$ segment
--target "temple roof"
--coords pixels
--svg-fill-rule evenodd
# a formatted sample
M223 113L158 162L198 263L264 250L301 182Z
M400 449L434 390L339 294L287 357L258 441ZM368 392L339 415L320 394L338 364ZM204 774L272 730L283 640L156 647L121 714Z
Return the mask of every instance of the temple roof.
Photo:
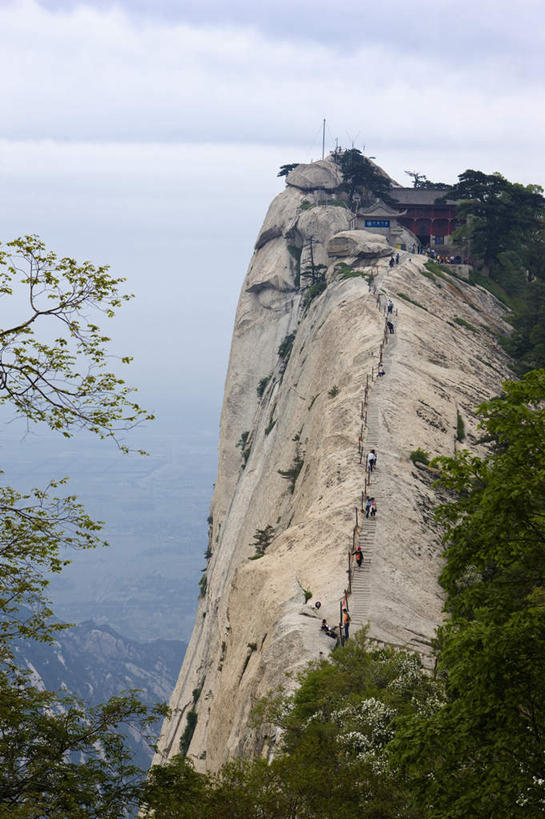
M448 192L449 188L440 189L410 188L393 188L390 192L391 197L401 204L406 205L420 206L425 205L433 205L437 199L443 196ZM443 204L455 204L455 200L447 200Z
M357 215L366 217L379 219L384 218L394 218L403 215L407 211L400 211L389 206L380 199L378 199L369 206L358 208Z

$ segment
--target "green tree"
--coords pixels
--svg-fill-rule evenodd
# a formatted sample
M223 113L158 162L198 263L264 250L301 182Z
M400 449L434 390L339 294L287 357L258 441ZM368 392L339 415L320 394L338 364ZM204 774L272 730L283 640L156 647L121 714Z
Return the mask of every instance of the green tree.
M202 819L209 815L208 808L210 781L207 776L195 772L191 761L178 754L167 764L153 766L150 770L147 779L142 788L140 799L140 807L158 819Z
M281 166L278 173L277 174L278 177L287 176L293 169L297 167L299 163L288 163L290 164L285 164Z
M438 459L443 471L441 483L454 496L452 501L439 507L438 517L445 527L446 563L440 579L447 593L447 620L438 632L439 672L445 676L447 702L433 715L410 715L400 727L394 745L398 762L413 784L413 791L422 810L439 817L495 816L499 819L542 817L545 806L545 693L542 685L545 663L545 370L530 372L520 382L506 382L503 395L481 405L482 426L491 444L490 454L481 459L465 451L450 459Z
M536 233L541 235L545 203L540 186L511 183L499 173L489 174L469 169L458 176L459 182L448 191L448 198L459 200L458 213L466 222L465 231L471 241L472 255L479 260L493 278L500 276L501 267L498 263L501 254L505 252L516 253L519 258L518 267L523 271L528 263L527 252L536 240ZM512 283L509 289L509 278L507 290L515 293L520 283Z
M395 204L390 195L391 182L387 176L383 173L366 157L357 149L349 149L340 155L339 163L343 176L342 190L347 191L351 200L356 191L363 193L366 199L372 199L378 197L390 204Z
M86 428L102 437L112 437L149 416L135 403L129 400L131 390L122 379L108 371L107 344L110 340L88 316L90 310L109 318L132 296L119 292L124 279L111 277L106 266L97 268L87 261L80 265L72 258L57 258L36 236L27 236L0 246L0 297L17 297L21 299L20 315L11 325L0 330L0 402L9 404L30 421L43 422L68 437L78 428ZM130 363L130 356L120 358L122 363Z
M101 524L91 520L72 494L61 497L56 493L66 480L52 480L49 486L20 493L6 485L0 488L0 789L0 817L118 817L137 797L137 770L130 764L119 729L124 724L143 731L164 709L147 709L130 694L87 710L79 700L37 689L29 676L16 667L13 640L20 637L52 642L58 625L50 623L51 611L45 595L48 572L59 572L68 562L65 550L98 547ZM86 428L102 438L111 437L125 453L128 449L119 437L120 433L151 416L130 399L131 389L107 367L109 339L94 318L101 313L109 320L130 296L119 291L123 280L112 278L106 268L49 253L37 237L28 236L0 246L0 298L9 299L14 320L0 330L0 402L7 403L30 422L42 422L68 438L78 428Z
M255 546L255 555L259 556L263 556L266 550L274 538L275 534L275 529L268 523L264 529L256 529L254 536L254 540L251 545Z
M414 171L404 171L411 179L413 184L413 188L417 189L438 190L445 190L450 188L450 186L444 183L440 183L429 181L424 174Z
M124 726L141 733L148 732L151 724L164 709L147 709L133 693L109 699L107 703L91 708L75 698L37 689L24 675L0 672L1 695L0 700L0 818L5 819L65 819L70 816L85 819L117 819L138 803L144 773L132 763L121 730Z
M505 342L505 346L508 352L516 358L518 370L523 373L545 366L545 279L537 278L528 284L526 298L520 302L512 319L513 333Z

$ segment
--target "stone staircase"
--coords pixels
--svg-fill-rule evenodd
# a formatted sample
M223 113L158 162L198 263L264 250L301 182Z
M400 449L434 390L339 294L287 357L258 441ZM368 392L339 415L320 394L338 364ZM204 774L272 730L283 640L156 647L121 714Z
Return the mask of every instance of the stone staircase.
M364 452L365 460L369 450L373 448L377 450L378 459L378 465L372 473L369 495L375 497L377 504L377 519L366 518L363 514L358 541L363 553L363 562L360 569L354 562L350 601L350 611L353 629L356 629L369 622L371 614L371 593L373 558L375 546L375 537L377 521L381 513L380 478L380 459L378 427L378 396L374 390L370 391L367 410L367 426L364 441Z

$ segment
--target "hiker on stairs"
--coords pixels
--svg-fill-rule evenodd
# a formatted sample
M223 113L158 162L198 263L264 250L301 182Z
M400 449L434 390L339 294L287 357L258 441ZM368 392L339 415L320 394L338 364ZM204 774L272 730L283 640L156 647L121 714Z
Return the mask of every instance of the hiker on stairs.
M353 553L355 555L355 559L357 564L360 569L363 561L363 553L360 545L358 545L356 549Z
M345 642L349 637L349 630L351 619L350 615L347 608L344 608L343 611L344 638Z

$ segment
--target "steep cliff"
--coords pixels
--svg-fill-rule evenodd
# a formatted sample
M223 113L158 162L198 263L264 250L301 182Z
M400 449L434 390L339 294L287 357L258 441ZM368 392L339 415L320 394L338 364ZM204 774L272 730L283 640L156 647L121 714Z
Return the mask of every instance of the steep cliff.
M394 250L381 235L350 230L350 212L336 199L339 178L336 166L330 160L296 168L287 178L287 187L269 207L242 290L236 317L222 413L218 477L212 502L208 569L193 634L171 702L172 716L164 725L159 748L163 757L178 753L182 737L198 768L216 769L228 758L242 752L266 752L275 737L258 735L247 723L254 704L272 688L295 684L289 675L330 649L333 641L319 630L321 617L338 623L340 602L347 586L347 556L352 545L356 511L363 501L365 452L373 445L379 460L368 491L378 499L376 523L358 517L365 556L363 574L354 573L353 592L348 599L355 625L369 621L371 637L426 652L441 614L442 601L437 579L441 556L440 535L429 514L433 495L428 472L413 466L408 454L419 447L435 455L452 453L461 417L469 446L479 448L472 412L475 404L497 392L501 381L509 375L508 361L497 344L497 333L506 331L501 304L487 291L444 273L434 274L425 268L426 257L401 252L399 264L389 267ZM326 268L327 288L310 300L299 276L314 265L318 275ZM262 558L254 560L256 531L271 526L275 533ZM394 335L384 334L386 295L394 300ZM382 344L385 377L375 377Z

